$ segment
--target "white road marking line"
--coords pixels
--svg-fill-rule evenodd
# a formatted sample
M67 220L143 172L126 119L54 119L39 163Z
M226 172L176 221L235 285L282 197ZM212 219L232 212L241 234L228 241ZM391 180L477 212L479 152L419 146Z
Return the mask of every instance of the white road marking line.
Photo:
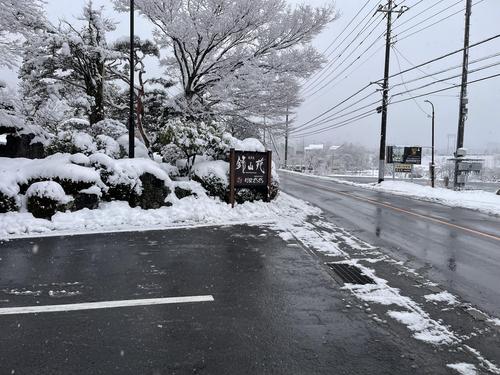
M213 302L214 300L213 295L207 295L203 296L174 297L164 298L145 299L112 301L108 301L84 303L66 304L57 305L35 306L0 308L0 315L7 315L30 314L57 312L63 312L100 309L107 309L125 307L146 306L170 304L192 303L201 302Z

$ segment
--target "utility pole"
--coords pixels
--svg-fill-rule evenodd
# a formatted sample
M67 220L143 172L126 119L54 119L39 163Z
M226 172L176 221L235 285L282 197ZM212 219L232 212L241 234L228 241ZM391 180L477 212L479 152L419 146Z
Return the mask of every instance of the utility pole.
M135 134L134 111L135 94L134 81L135 74L134 51L134 32L135 34L134 25L134 0L130 0L130 76L129 99L129 158L135 158Z
M466 0L465 27L464 43L461 87L460 102L459 116L457 138L457 151L455 154L455 163L454 186L456 190L460 184L458 180L459 170L459 159L458 150L464 146L464 134L465 124L467 117L468 110L467 106L468 102L467 92L468 76L469 54L470 21L472 9L472 0Z
M392 14L397 12L398 17L407 10L410 8L403 6L398 10L394 8L393 0L389 0L385 9L381 4L376 12L386 13L387 17L386 46L385 57L384 80L382 89L383 93L381 112L382 113L381 126L380 152L379 161L379 177L378 182L380 183L384 181L385 169L386 147L387 110L388 103L389 85L390 61L391 42L392 22Z
M430 170L431 183L431 187L434 188L435 186L435 109L434 105L431 101L427 100L424 101L432 106L432 154Z
M286 112L285 137L285 158L284 162L285 168L286 169L288 165L288 150L289 130L289 111L288 104L286 108Z

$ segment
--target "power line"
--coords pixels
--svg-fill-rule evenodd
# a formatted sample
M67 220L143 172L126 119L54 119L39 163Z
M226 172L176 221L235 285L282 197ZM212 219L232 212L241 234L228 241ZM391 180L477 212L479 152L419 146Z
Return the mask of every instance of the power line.
M351 68L352 64L356 62L362 58L380 39L385 33L382 33L357 57L346 67L342 71L336 75L331 79L325 83L321 82L313 88L315 88L323 84L322 86L312 93L307 96L309 97L314 97L318 93L327 87L331 84L344 73ZM337 68L331 71L325 78L326 79L330 77L337 69L338 67L342 66L347 59L355 52L357 48L350 53L337 67ZM377 27L383 20L382 18L376 26ZM357 46L359 47L366 39L365 39ZM373 28L372 32L376 30ZM370 33L368 36L372 34Z
M344 33L350 26L354 21L357 18L370 2L372 0L367 0L366 2L359 11L355 13L355 14L349 22L343 29L341 33L337 35L337 36L329 45L323 52L322 54L326 54L328 51ZM367 15L371 14L371 12Z
M369 94L350 105L350 107L344 108L321 120L310 125L305 129L305 124L292 129L291 133L307 130L312 130L316 127L347 116L368 108L379 103L378 100L352 110L339 116L339 114L355 105L365 100L377 92L376 91ZM393 86L393 88L399 86L404 85L406 91L399 92L391 96L391 99L398 96L408 94L412 99L411 93L436 84L448 79L460 77L460 74L449 77L414 88L409 89L407 86L407 82L405 82L401 76L402 83ZM500 65L500 62L496 62L470 71L471 74L495 67ZM428 113L420 107L418 103L416 103L424 114L428 115ZM453 88L457 87L456 83L452 87ZM427 77L419 77L423 79Z
M449 87L429 92L428 92L414 96L415 99L420 97L429 96L438 93L456 88L461 87L461 84L458 84L453 87ZM498 77L500 77L500 73L492 75L484 77L483 77L479 79L468 81L468 84L472 84L480 82ZM402 99L391 103L391 105L397 104L411 100L411 98L406 98L408 99ZM404 93L399 93L402 94Z
M412 98L418 109L426 115L429 116L429 113L423 109L421 105L409 94L411 98ZM393 45L393 51L394 49L396 59L399 69L399 71L402 71L401 64L399 59L398 52ZM407 83L404 81L403 76L404 75L400 75L400 77L402 84L405 88L408 91Z
M462 76L462 73L454 75L442 79L442 80L429 83L412 89L408 91L397 93L391 96L393 97L397 96L422 89L450 79L454 78L458 78ZM476 73L490 68L495 67L500 65L500 61L495 63L491 64L475 69L469 71L470 74ZM457 85L453 85L454 88Z
M399 34L403 34L408 31L414 29L414 28L419 26L423 23L434 18L439 15L458 5L462 4L463 0L459 0L447 7L438 11L438 12L434 13L428 17L418 22L404 30L399 32ZM415 17L417 17L422 14L427 10L429 10L443 2L445 0L442 0L437 2L423 11L418 14L412 19L409 20L404 23L401 24L394 28L395 29L396 29L409 22L414 20ZM462 11L461 9L460 12Z
M393 47L393 48L399 55L401 57L409 64L413 67L417 66L409 60L394 44ZM434 76L441 73L436 73L430 74L422 69L421 68L417 68L417 70L424 74L428 74L430 79L438 80ZM453 83L443 82L444 83L451 85L453 85Z
M355 27L326 57L327 58L331 57L336 50L343 44L374 11L376 6L372 8ZM307 89L307 87L312 85L320 79L324 72L330 68L334 63L336 59L332 59L317 73L320 75L311 81L312 77L303 85L303 89ZM337 58L341 57L342 55L365 29L367 25L365 24L361 30L340 54ZM358 15L357 13L348 25L342 32L339 36L343 34L347 30L349 26L354 20ZM359 13L365 8L366 4L365 5ZM370 23L368 20L367 24L369 25ZM337 37L335 40L339 39ZM329 46L327 49L331 47Z
M335 116L345 111L347 108L342 109L319 122L313 124L309 126L308 126L306 130L310 130L315 127L323 124L333 120L339 119L343 117L347 116L360 111L364 109L368 108L380 102L379 101L379 100L376 101L371 103L338 116ZM352 105L355 105L366 99L376 93L376 91L353 103ZM293 129L294 132L301 130L298 128Z
M294 128L295 132L296 131L300 130L311 124L322 117L338 108L343 104L347 102L351 99L355 97L368 88L372 85L372 82L359 90L353 94L327 110L316 116L312 119ZM390 78L395 77L420 68L424 66L428 65L446 58L458 53L464 50L463 48L456 50L414 66L413 67L399 72L390 76ZM500 38L500 34L498 34L485 39L470 45L468 49L473 48L496 39ZM481 61L499 54L494 54L483 58L478 59L473 62ZM435 75L437 73L434 73L427 76ZM424 76L419 78L425 78ZM332 114L332 116L336 114Z
M442 18L439 20L416 31L407 35L400 39L397 41L401 41L406 39L412 36L430 28L454 16L458 14L462 14L462 13L465 9L466 8L462 8L462 9L447 16ZM486 0L480 0L475 3L471 6L475 6L485 1ZM395 36L396 38L401 34L399 34ZM403 33L405 32L400 32Z
M376 114L378 112L375 110L371 110L364 113L354 117L335 124L322 129L318 129L307 133L297 134L292 135L293 138L297 138L319 134L342 127L352 124L363 119L371 116Z
M350 43L342 50L340 54L331 60L327 65L320 76L316 77L316 79L303 89L306 94L308 91L315 90L321 83L320 79L330 70L325 79L331 76L338 68L365 42L369 36L371 36L380 23L380 22L372 29L354 49L348 55L344 60L331 71L330 69L335 66L337 62L349 49L359 37L375 23L377 19L374 18L366 24L358 33Z
M291 137L296 138L324 133L324 132L328 131L354 123L364 118L370 117L372 115L378 113L377 109L373 109L371 110L359 115L341 122L330 125L330 126L307 133L296 134ZM432 95L449 90L460 87L462 85L458 84L453 87L448 87L436 90L413 96L413 99ZM500 77L500 73L484 77L474 80L468 82L468 84L472 84L484 81L495 78ZM412 100L412 98L407 98L392 102L392 101L387 105L391 105L390 106Z
M430 64L444 59L448 57L452 56L465 50L463 49L465 48L460 48L460 49L450 52L425 62L417 65L411 68L406 69L401 72L389 76L389 78L392 78L397 76L414 70ZM500 38L500 34L497 34L493 36L480 41L476 43L470 45L469 48L470 49L491 41ZM381 81L382 81L382 79L378 79L377 83Z
M406 84L411 83L427 78L431 78L441 83L446 83L452 86L456 83L449 83L435 77L436 76L443 73L461 68L463 66L460 64L436 72L430 73L424 71L420 69L417 69L425 75L406 81ZM500 56L500 52L494 54L488 55L484 57L473 60L469 62L469 66L496 57ZM414 66L409 60L405 58L397 48L393 45L393 49L397 51L397 53L407 61ZM393 89L401 84L397 84L392 86Z

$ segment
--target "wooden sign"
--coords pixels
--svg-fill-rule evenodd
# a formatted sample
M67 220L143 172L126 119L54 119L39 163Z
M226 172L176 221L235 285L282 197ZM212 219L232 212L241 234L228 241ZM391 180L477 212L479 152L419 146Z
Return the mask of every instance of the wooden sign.
M272 168L272 151L262 152L257 152L239 151L232 149L230 151L230 200L233 207L234 207L235 195L235 188L266 188L266 200L269 201L269 194L271 182Z

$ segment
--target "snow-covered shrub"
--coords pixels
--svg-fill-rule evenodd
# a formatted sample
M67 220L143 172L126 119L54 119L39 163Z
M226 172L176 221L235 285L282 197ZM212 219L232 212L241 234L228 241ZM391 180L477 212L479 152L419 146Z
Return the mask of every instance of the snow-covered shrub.
M182 186L176 186L174 190L175 196L179 199L183 199L192 196L196 197L198 195L192 191L193 190L188 187Z
M128 129L125 125L118 121L111 119L106 119L94 124L91 128L92 134L97 137L99 135L104 135L110 137L115 140L128 133Z
M45 181L32 184L28 189L26 193L28 211L32 213L34 217L50 219L57 211L64 211L68 208L68 204L72 201L71 197L67 195L61 185L53 181Z
M82 153L86 155L89 155L97 151L97 146L93 139L89 134L79 131L64 130L58 133L47 148L47 153L50 155L60 153L65 153L69 154Z
M47 148L47 154L64 153L82 153L88 156L96 152L103 153L114 158L120 158L127 155L128 145L128 141L127 128L122 123L110 119L101 121L91 126L87 120L73 118L65 121L59 125L56 135ZM136 140L136 156L142 157L147 154L147 150L143 144Z
M97 209L99 205L100 199L102 196L102 192L100 188L96 186L89 187L91 188L80 190L74 197L74 201L70 210L74 211L81 210L85 208L90 209Z
M170 164L174 164L179 160L184 158L185 156L182 151L177 145L173 144L168 144L163 146L162 146L160 150L159 149L163 161Z
M18 201L15 196L11 196L7 194L0 190L0 213L3 213L17 211L19 208Z
M172 162L179 159L181 154L187 161L186 168L188 176L189 175L198 155L207 155L219 153L219 149L221 145L223 132L221 126L216 122L208 123L201 121L194 121L189 119L175 118L168 121L156 136L154 141L155 147L164 156L164 160L168 162Z
M90 132L90 125L89 121L85 119L75 118L69 118L71 119L64 120L58 127L58 131L79 132Z
M74 156L67 154L56 154L43 159L30 161L24 160L21 168L15 166L20 164L19 160L12 161L12 170L6 172L15 173L15 178L21 189L21 193L25 193L29 186L36 182L52 180L60 184L66 193L71 195L76 194L81 190L88 188L94 185L104 186L97 171L91 168L73 164L71 159L75 160Z
M222 161L207 161L201 163L195 164L193 168L193 180L194 180L200 183L210 196L218 197L222 200L227 201L229 184L229 163Z
M180 175L179 171L177 167L171 164L167 163L160 162L159 165L168 175L171 179L174 179L180 176Z
M123 158L126 154L125 150L122 149L117 141L111 137L106 135L96 135L96 141L97 149L99 153L103 153L113 158Z
M170 205L166 200L171 191L169 187L166 185L164 180L158 178L154 175L150 173L145 173L139 177L141 184L141 193L137 195L134 195L135 200L128 202L132 207L139 206L143 209L157 209L163 206Z
M136 159L137 158L149 158L149 152L146 146L137 138L135 138L135 146L134 151ZM121 151L122 154L128 156L129 146L129 138L128 134L124 135L123 135L117 139L118 144L119 143Z
M171 192L171 181L167 172L157 163L149 159L143 158L115 160L104 154L95 154L90 157L91 164L99 171L102 180L107 187L104 196L104 200L117 200L128 201L132 207L138 205L144 208L157 208L165 203L166 196Z

